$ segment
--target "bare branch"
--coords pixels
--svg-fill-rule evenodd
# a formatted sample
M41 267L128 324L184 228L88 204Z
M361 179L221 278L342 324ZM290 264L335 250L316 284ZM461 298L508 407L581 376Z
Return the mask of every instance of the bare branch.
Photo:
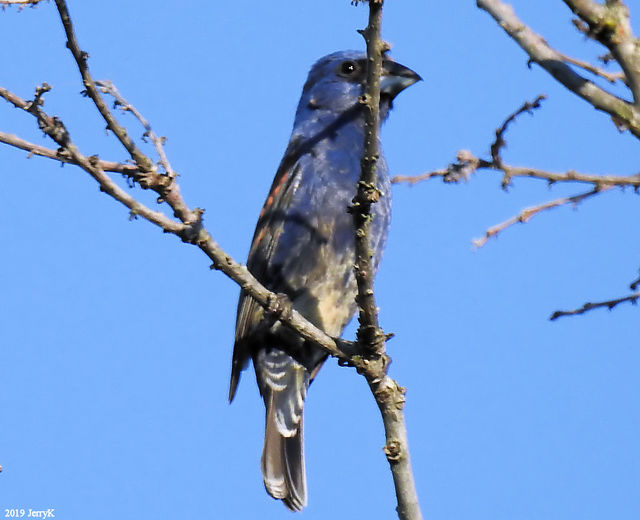
M111 81L105 80L103 81L96 81L96 85L101 89L103 93L107 93L114 97L118 106L124 111L129 111L135 116L145 129L145 136L151 140L160 158L160 162L168 176L173 179L176 175L172 168L164 150L164 145L165 139L156 135L147 119L132 105L123 97L115 86Z
M152 161L139 150L128 135L125 129L119 124L98 92L96 85L89 71L88 62L89 55L80 49L75 33L65 0L55 0L66 35L67 39L67 47L73 55L82 78L86 94L94 103L107 124L107 128L113 132L143 172L154 172L155 168Z
M90 73L87 62L88 54L80 49L65 0L55 0L67 38L67 45L75 60L83 80L87 95L95 104L110 130L116 135L142 173L139 177L141 186L147 189L152 189L160 194L163 201L167 202L173 210L175 216L183 222L194 224L201 220L201 210L190 210L182 198L179 187L170 174L163 175L157 173L153 161L138 149L125 130L116 120L98 91L96 84Z
M23 100L0 86L0 96L34 116L38 121L40 129L58 144L63 150L64 156L70 158L69 162L79 166L93 177L100 184L100 189L129 208L132 217L141 217L162 228L165 232L175 234L184 241L198 246L209 258L213 263L211 268L220 270L236 282L264 307L273 310L273 303L279 297L268 290L257 281L246 268L236 262L220 248L202 224L202 209L189 210L184 214L198 214L198 220L194 222L187 221L177 222L163 214L152 210L137 201L112 180L101 167L101 163L95 156L89 157L83 155L73 143L68 132L60 119L48 115L41 108L43 91L49 90L41 87L37 90L36 100L29 102ZM354 351L353 345L343 340L332 338L309 322L292 308L288 312L278 313L277 319L296 331L303 337L326 349L328 353L343 360L365 375L375 368L376 363L366 363L358 357L354 358L345 353ZM166 201L162 185L154 187Z
M506 144L504 136L510 124L519 116L524 113L540 107L540 103L546 96L540 95L531 102L526 102L517 110L508 116L504 122L495 132L496 138L490 147L492 160L486 160L475 157L471 152L464 150L458 151L457 162L450 164L447 168L430 172L415 176L396 176L391 181L396 183L405 182L412 184L435 177L441 177L445 183L456 183L469 178L471 174L481 169L499 171L503 172L502 188L509 186L513 177L523 176L542 179L551 184L558 182L580 182L594 185L592 190L581 194L557 199L538 205L526 208L517 215L486 230L484 236L472 241L475 248L479 248L485 245L489 239L497 235L514 224L527 222L534 216L549 209L568 204L578 204L584 200L611 188L615 186L620 187L632 186L636 189L640 187L640 174L627 177L583 174L573 171L562 173L556 173L536 169L506 165L500 155Z
M376 168L380 153L379 146L379 122L380 82L383 54L390 47L381 38L381 27L383 0L369 0L369 22L367 28L361 32L366 42L368 63L366 89L362 100L365 113L364 153L361 162L361 175L358 184L358 190L351 209L354 218L356 263L355 270L358 289L357 301L359 309L358 343L364 346L365 357L381 362L380 371L372 377L365 376L377 403L384 423L386 441L384 449L393 477L398 505L396 509L400 520L422 520L411 464L407 433L403 410L405 390L387 375L388 359L385 352L385 342L387 338L379 326L377 308L373 288L373 270L370 242L371 205L378 201L380 194L377 184Z
M472 241L474 247L479 248L485 245L491 237L496 237L501 232L517 223L526 223L534 216L544 211L564 205L571 204L575 205L603 191L612 188L611 187L597 188L590 191L569 197L560 198L538 205L526 208L517 215L507 220L488 229L483 237Z
M556 311L548 318L552 321L564 316L568 316L579 315L598 308L606 308L611 310L621 303L629 302L634 305L636 305L640 296L640 291L627 296L616 299L593 303L589 302L585 303L581 308L565 311Z
M589 0L564 0L568 7L585 22L589 27L588 35L606 46L623 71L633 96L636 109L640 109L640 49L632 31L629 12L628 8L622 0L608 0L605 5Z
M70 155L63 149L54 150L43 146L32 143L12 134L5 133L0 131L0 142L4 143L29 152L27 157L36 156L40 156L59 161L65 163L76 164ZM109 161L97 160L97 166L104 171L119 173L128 176L135 176L139 171L137 167L133 165Z
M384 355L385 336L379 326L376 303L373 288L373 275L374 271L370 246L370 224L372 219L371 206L379 200L380 192L377 186L376 168L380 153L379 146L379 130L380 78L382 70L382 55L389 45L381 40L382 1L370 1L369 26L361 32L366 41L368 61L367 76L367 85L362 101L365 117L364 154L361 160L361 173L356 195L350 210L353 216L355 228L355 245L356 255L355 272L358 289L357 299L359 310L359 318L358 341L373 355Z
M497 167L504 170L504 165L500 154L506 145L506 141L504 139L504 135L510 124L516 120L518 116L526 112L529 113L533 113L533 110L540 108L542 100L546 99L546 95L542 94L536 97L532 102L526 102L518 109L513 113L508 116L501 126L495 132L496 137L490 148L492 163ZM503 187L509 184L508 178L503 179Z
M564 62L564 56L551 47L542 37L527 26L517 17L512 7L500 0L477 0L478 7L486 11L494 18L510 37L516 41L529 56L531 61L537 63L568 89L584 99L597 109L609 114L619 128L629 129L636 137L640 138L640 108L604 90L591 81L578 74ZM626 76L632 86L633 78ZM624 65L620 63L623 69L627 73Z
M622 72L609 72L599 67L597 67L588 62L571 57L560 52L559 54L565 62L575 65L597 76L601 77L611 83L615 83L618 81L626 82L626 75Z
M587 174L571 170L564 172L554 172L528 167L514 166L503 164L501 168L491 162L476 157L467 150L460 150L457 155L458 160L446 168L432 171L412 176L406 175L398 175L392 178L392 184L407 183L411 185L440 176L445 183L455 183L468 180L470 175L481 170L489 170L505 172L508 178L525 177L543 180L551 184L562 182L574 182L590 184L597 186L611 186L640 188L640 173L629 176Z
M19 10L23 9L23 8L28 6L30 7L34 7L38 4L45 0L0 0L0 8L5 9L6 7L15 6L19 7Z
M506 145L505 134L510 125L518 117L526 112L531 113L535 109L539 108L541 101L545 99L545 95L540 95L530 102L526 102L517 110L508 116L500 127L495 132L496 137L490 148L492 156L490 160L479 158L467 150L461 150L457 153L456 162L452 163L445 168L413 176L398 175L392 178L391 183L406 183L413 184L436 177L441 177L445 183L455 183L468 180L472 174L480 170L501 171L504 175L502 181L503 188L509 186L513 177L526 177L544 180L550 184L561 182L574 182L592 184L594 188L601 191L604 187L611 186L640 188L640 173L631 176L599 175L582 173L571 170L564 172L552 172L535 168L506 165L500 154Z

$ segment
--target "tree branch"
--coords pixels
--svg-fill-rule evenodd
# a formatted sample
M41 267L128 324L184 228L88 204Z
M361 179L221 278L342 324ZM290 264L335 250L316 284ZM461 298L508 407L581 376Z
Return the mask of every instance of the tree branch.
M480 170L487 170L500 171L504 174L501 187L505 188L509 186L513 177L527 177L540 179L552 184L559 182L575 182L592 184L594 188L600 189L611 186L640 188L640 173L629 176L599 175L581 173L571 170L563 173L551 172L534 168L506 165L500 154L506 145L505 134L510 125L522 114L527 113L533 114L533 110L540 108L542 102L547 96L539 95L531 102L527 101L519 108L507 117L500 127L495 132L495 139L490 147L491 159L483 159L477 157L469 151L465 150L458 151L455 162L445 168L413 176L398 175L392 178L391 183L406 183L413 184L436 177L441 177L445 183L455 183L468 180L472 174Z
M152 142L160 159L160 163L163 167L166 174L172 179L176 177L176 175L172 168L164 150L165 138L157 136L153 130L148 120L131 104L122 96L112 81L104 80L102 81L96 81L96 85L101 89L103 93L107 93L114 97L116 105L124 111L128 111L132 113L145 129L144 137L148 137Z
M398 175L393 177L391 182L395 184L406 183L412 185L433 178L439 177L446 183L455 183L468 180L471 174L476 173L482 170L500 171L506 174L507 178L511 179L515 177L526 177L544 180L550 184L561 182L573 182L591 184L595 186L611 186L640 188L640 173L628 176L588 174L571 170L564 172L554 172L528 167L515 166L503 164L499 167L491 162L477 157L467 150L460 150L457 155L457 161L444 168L416 175Z
M540 95L531 102L526 102L518 109L507 117L503 123L495 132L496 137L490 147L491 159L478 158L468 150L462 150L458 151L455 162L445 168L413 176L398 175L392 178L391 183L407 183L411 185L436 177L441 177L445 183L455 183L468 180L472 174L480 170L486 170L501 171L504 175L501 183L503 188L509 187L513 177L526 177L544 180L551 185L558 182L574 182L592 184L594 189L601 191L605 188L614 186L640 188L640 173L630 176L598 175L581 173L571 170L561 173L547 171L529 167L523 167L506 165L500 154L506 145L505 134L511 123L526 112L533 113L534 109L540 108L540 103L546 96Z
M366 358L382 361L373 377L366 375L367 381L378 405L384 424L386 441L384 449L393 476L397 500L397 513L401 520L422 520L411 464L405 419L403 410L405 390L387 375L388 359L385 352L386 336L380 328L373 287L373 269L370 242L371 205L379 200L380 194L377 184L376 168L380 153L379 146L379 126L380 82L383 54L389 47L381 38L381 28L383 0L369 0L369 24L361 33L366 41L368 62L366 90L362 100L365 108L365 123L364 152L361 163L361 175L358 184L358 190L351 209L354 218L356 259L355 270L358 288L357 302L359 307L358 343L363 345Z
M0 142L1 142L28 152L28 158L35 155L59 161L65 163L76 164L72 158L64 149L54 150L25 140L15 135L0 131ZM132 165L110 161L98 160L97 165L104 171L119 173L128 176L134 176L139 173L138 167Z
M40 129L62 148L62 156L69 158L68 162L79 166L93 177L100 186L100 190L115 198L129 209L132 217L141 217L162 228L165 232L175 234L184 241L196 245L213 261L212 269L220 270L246 290L258 303L272 312L284 324L297 331L300 335L324 348L330 354L343 360L364 374L368 374L374 364L366 363L358 357L349 354L355 350L350 342L332 338L309 322L296 311L291 309L284 312L276 308L277 295L269 291L256 280L246 268L236 262L220 248L202 224L202 209L190 210L184 214L198 214L198 220L194 222L185 221L177 222L160 212L154 211L137 201L121 188L107 175L102 167L103 163L94 156L88 157L82 154L74 144L66 128L59 118L50 116L40 108L43 104L42 95L49 90L48 86L37 88L35 101L26 101L0 86L0 96L36 118ZM169 198L164 196L163 187L160 185L153 188L160 193L162 199ZM133 173L124 172L139 181L137 170Z
M500 0L477 0L477 6L490 14L513 40L514 39L529 56L531 61L537 63L567 88L588 102L597 109L610 115L619 128L629 129L636 137L640 138L640 108L606 91L577 73L570 67L564 63L563 55L551 47L542 37L527 26L517 17L512 7ZM627 75L628 84L633 85L634 78ZM626 65L619 61L626 74ZM584 2L598 6L589 0Z
M18 6L20 10L27 6L34 7L38 4L45 0L0 0L0 7L3 9L10 6Z
M640 296L640 291L629 295L616 299L593 303L589 302L585 303L581 308L565 311L556 311L548 318L553 321L561 317L566 316L580 315L598 308L607 308L611 310L621 303L629 302L636 305Z
M597 67L588 62L574 58L560 52L559 54L565 62L575 65L597 76L601 77L611 83L615 83L618 81L626 82L626 77L624 72L609 72L599 67Z
M517 223L526 223L534 216L544 211L564 205L571 204L575 205L603 191L612 188L611 187L597 188L587 192L568 197L559 198L542 204L523 209L519 214L509 219L486 230L485 235L481 238L472 240L474 248L481 248L487 243L490 238L495 237L501 232Z
M640 49L631 29L629 10L622 0L607 0L605 5L588 0L564 0L565 4L589 26L588 35L608 48L611 54L621 67L625 75L634 99L635 108L640 110Z
M414 176L397 176L392 179L393 183L405 182L412 185L418 182L440 176L446 184L469 180L470 175L481 169L503 172L502 187L507 189L513 177L523 176L546 180L550 184L558 182L577 182L590 184L594 187L590 191L569 197L564 197L524 209L517 215L486 230L483 237L472 241L475 248L479 248L485 245L489 239L515 224L528 222L532 217L543 211L567 204L576 204L613 187L633 186L636 191L640 186L640 173L632 176L591 175L570 171L563 173L550 172L526 167L516 167L505 164L501 156L502 151L506 145L505 134L510 125L521 115L526 112L531 113L534 109L538 109L545 96L541 95L531 102L526 102L517 110L508 116L495 133L496 137L490 148L491 152L491 160L477 158L470 151L462 150L458 152L456 161L446 168Z
M370 246L370 224L373 218L371 206L379 200L380 192L377 186L377 176L376 169L380 154L379 145L379 127L380 79L382 68L382 54L389 47L380 37L383 1L373 0L369 4L370 8L369 23L366 29L360 32L366 41L368 62L366 90L361 101L364 107L365 122L364 129L364 154L361 160L361 174L353 204L350 209L353 216L355 228L355 247L356 255L355 272L358 289L357 301L359 309L359 318L358 341L373 355L384 355L385 335L379 327L376 302L373 289L374 271Z

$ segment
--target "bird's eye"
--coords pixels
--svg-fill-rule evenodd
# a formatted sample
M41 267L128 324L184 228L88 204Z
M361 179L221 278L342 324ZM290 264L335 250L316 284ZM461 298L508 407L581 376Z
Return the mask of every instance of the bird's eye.
M345 61L340 64L338 72L341 76L345 77L349 77L354 75L358 70L358 66L356 62L352 61Z

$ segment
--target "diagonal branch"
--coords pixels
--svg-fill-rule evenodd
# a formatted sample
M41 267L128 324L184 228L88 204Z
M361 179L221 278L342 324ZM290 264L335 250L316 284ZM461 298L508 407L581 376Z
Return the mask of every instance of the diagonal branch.
M562 53L559 54L565 62L575 65L595 75L600 77L613 84L619 81L626 82L626 76L624 72L609 72L599 67L597 67L586 61L580 60Z
M245 267L236 262L220 248L202 224L202 210L189 210L189 213L198 213L199 219L195 222L173 220L162 213L152 210L139 202L116 184L105 172L100 161L94 156L84 156L72 141L68 131L60 119L49 115L41 109L43 93L49 90L48 86L37 88L35 101L26 101L0 86L0 96L36 118L40 129L61 147L63 155L69 158L69 162L77 165L87 172L98 182L100 189L127 207L134 218L139 216L162 228L164 232L175 234L184 241L195 245L201 249L212 262L212 269L220 270L246 290L257 302L268 310L284 324L297 331L300 335L324 348L329 354L345 361L366 376L372 370L369 364L357 357L349 355L354 349L350 342L332 338L309 322L293 309L278 310L276 303L279 299L277 295L268 290L257 281ZM157 188L161 194L163 189Z
M544 211L561 206L571 204L575 205L611 187L609 186L602 188L595 188L590 191L569 197L560 198L538 205L523 209L519 214L507 220L488 229L483 237L472 240L474 248L481 248L487 243L490 238L497 237L499 233L518 223L526 223L534 216Z
M639 292L633 293L627 296L611 300L593 303L589 302L585 303L582 307L576 309L565 311L556 311L548 318L553 321L561 317L567 316L580 315L595 309L604 308L611 310L621 303L629 302L635 306L640 298L640 290Z
M636 137L640 138L640 108L604 90L591 81L576 73L571 67L564 63L563 56L549 45L542 36L536 33L519 19L510 5L498 0L477 0L477 6L486 11L494 18L510 37L516 41L529 56L530 60L540 65L558 81L597 109L610 115L620 127L628 128Z
M119 124L109 109L106 103L98 91L96 84L89 71L88 62L89 55L80 49L75 32L65 0L55 0L56 5L64 28L67 39L67 47L73 55L82 78L85 89L85 93L93 102L107 124L107 128L113 132L125 148L135 162L143 172L153 172L155 169L152 161L144 154L139 150L127 133L126 129Z
M564 0L565 4L589 26L588 35L607 47L624 72L626 79L633 96L636 109L640 109L640 48L632 31L630 20L629 9L622 0L607 0L605 5L589 0Z

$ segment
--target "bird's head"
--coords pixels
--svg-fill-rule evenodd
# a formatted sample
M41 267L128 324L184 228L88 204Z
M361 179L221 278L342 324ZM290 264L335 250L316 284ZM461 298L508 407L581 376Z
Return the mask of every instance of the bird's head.
M367 58L365 53L358 51L340 51L328 55L317 61L311 69L303 90L298 111L318 110L341 113L355 105L358 101L359 97L363 95L366 83L367 67ZM401 91L420 80L420 76L412 70L396 62L386 56L383 60L381 82L381 115L384 119L394 99Z

